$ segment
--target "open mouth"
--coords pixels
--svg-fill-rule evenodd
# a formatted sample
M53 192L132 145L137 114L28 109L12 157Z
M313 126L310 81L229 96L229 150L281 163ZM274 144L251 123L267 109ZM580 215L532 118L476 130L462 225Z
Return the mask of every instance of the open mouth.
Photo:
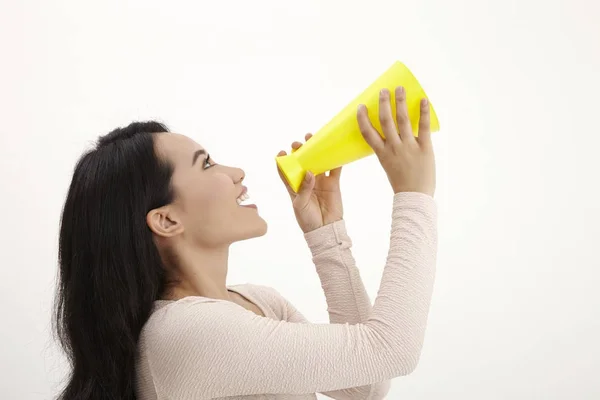
M246 191L244 191L236 200L238 205L243 205L242 203L246 202L250 197Z
M242 207L252 208L257 209L257 205L248 203L248 199L250 199L250 197L245 189L244 190L240 196L236 199L238 205Z

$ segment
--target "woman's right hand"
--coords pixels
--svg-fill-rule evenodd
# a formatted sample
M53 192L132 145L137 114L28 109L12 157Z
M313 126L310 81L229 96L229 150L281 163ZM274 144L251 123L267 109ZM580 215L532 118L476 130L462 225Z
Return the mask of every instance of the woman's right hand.
M387 175L389 181L395 194L401 192L419 192L433 196L436 184L435 162L430 129L430 108L427 99L421 99L420 119L417 139L413 134L407 109L405 88L399 87L395 90L396 106L396 114L395 119L392 113L389 90L384 89L380 92L379 107L379 118L385 140L371 124L366 107L361 104L358 109L357 116L359 127L364 138L373 149Z

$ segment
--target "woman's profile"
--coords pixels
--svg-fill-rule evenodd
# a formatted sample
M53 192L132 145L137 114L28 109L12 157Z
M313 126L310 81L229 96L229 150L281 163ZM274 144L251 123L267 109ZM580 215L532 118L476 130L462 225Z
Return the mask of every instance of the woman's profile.
M62 214L59 243L59 274L55 319L58 336L70 362L70 373L60 400L125 399L158 400L219 399L315 399L317 392L339 400L385 398L392 378L410 374L418 364L424 337L434 278L437 244L434 155L429 126L429 104L422 100L418 137L414 136L408 118L404 88L396 88L397 113L392 115L389 90L381 90L379 107L380 133L370 124L365 106L358 107L357 119L366 142L373 148L393 190L389 252L377 296L371 304L351 252L351 241L345 229L339 183L340 169L316 177L308 173L298 194L289 189L295 215L311 253L327 302L330 324L312 324L275 289L258 284L227 286L228 250L232 243L264 235L268 227L255 206L245 203L248 197L243 170L218 164L204 147L156 122L136 122L100 137L95 148L82 155L75 168Z

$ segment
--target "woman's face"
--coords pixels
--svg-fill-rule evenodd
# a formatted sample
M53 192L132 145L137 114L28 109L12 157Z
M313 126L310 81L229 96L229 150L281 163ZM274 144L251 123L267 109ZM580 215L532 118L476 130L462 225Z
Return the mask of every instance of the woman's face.
M208 151L189 138L178 134L166 133L156 135L156 146L159 156L169 161L173 168L172 184L175 194L173 203L168 206L172 224L180 224L177 234L182 234L186 241L204 247L218 247L265 234L267 229L266 223L259 215L256 206L240 204L247 189L242 184L244 177L244 170L217 164L209 155Z

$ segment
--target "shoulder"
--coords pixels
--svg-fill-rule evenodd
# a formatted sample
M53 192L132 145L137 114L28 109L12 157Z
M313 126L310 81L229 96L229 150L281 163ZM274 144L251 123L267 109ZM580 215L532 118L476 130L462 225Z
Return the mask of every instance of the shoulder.
M233 302L224 300L195 296L191 296L175 301L156 301L153 312L144 326L141 334L148 340L160 340L172 336L182 336L192 331L196 333L200 330L215 332L220 328L229 329L228 325L238 322L248 315L246 310ZM262 305L267 304L271 307L282 302L283 298L279 292L273 288L264 285L248 284L230 286L235 291Z
M269 286L257 284L246 283L242 284L228 286L233 290L257 296L269 298L269 297L278 298L282 298L282 295L274 288Z
M254 284L246 283L248 284L243 284L230 286L231 289L240 293L246 297L251 301L264 310L268 310L274 316L281 320L287 320L288 310L288 302L282 294L276 289L272 287L264 285Z
M177 301L158 301L152 314L143 327L140 338L145 348L154 352L164 350L172 351L173 345L202 337L206 338L214 334L231 329L231 325L238 317L240 310L238 306L228 301L198 297L187 297Z
M276 289L270 286L255 284L245 283L247 284L243 284L230 286L231 289L245 295L251 299L261 303L271 305L279 304L283 304L287 301L282 294Z
M209 380L219 380L219 374L213 374L213 378L207 378L210 370L215 371L215 366L227 366L231 363L235 363L236 357L243 357L245 351L252 348L257 333L269 329L266 318L261 318L230 301L197 297L189 297L173 302L157 302L157 306L143 328L138 343L138 359L147 365L147 374L152 377L154 385L165 393L173 394L178 391L195 390L199 378L198 371L203 371L202 376Z

